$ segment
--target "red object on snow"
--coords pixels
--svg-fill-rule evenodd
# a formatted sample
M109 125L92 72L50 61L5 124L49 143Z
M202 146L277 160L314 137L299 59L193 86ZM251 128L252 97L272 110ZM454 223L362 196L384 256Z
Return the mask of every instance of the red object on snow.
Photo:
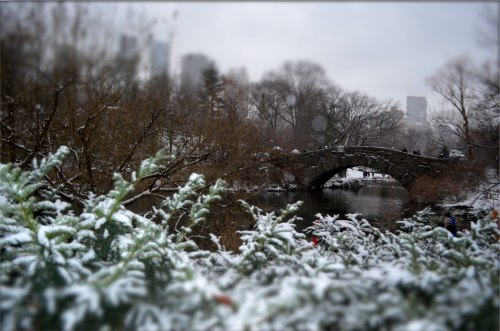
M314 246L317 246L319 242L318 238L316 236L312 236L312 242Z
M222 294L214 294L213 297L214 300L221 304L233 307L234 305L232 300L229 296Z

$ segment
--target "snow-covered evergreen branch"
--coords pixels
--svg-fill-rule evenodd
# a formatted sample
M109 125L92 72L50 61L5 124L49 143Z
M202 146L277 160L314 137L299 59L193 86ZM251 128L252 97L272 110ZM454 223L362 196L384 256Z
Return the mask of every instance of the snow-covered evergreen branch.
M106 195L97 196L89 194L82 212L77 214L58 196L58 192L43 183L46 174L62 161L68 149L63 148L38 163L34 160L32 171L24 172L11 165L0 165L0 281L2 330L41 329L212 330L359 330L371 329L426 330L498 329L500 280L498 228L494 221L485 216L454 237L447 230L434 226L434 214L427 208L411 218L400 221L401 230L398 234L380 231L355 213L346 217L317 215L314 223L305 231L318 238L318 245L311 244L304 233L296 232L293 213L300 207L300 202L288 206L278 213L264 213L256 207L241 202L254 219L254 229L240 232L242 243L239 253L226 252L215 235L209 235L219 248L213 252L201 251L189 237L192 228L205 220L211 203L220 199L226 185L220 180L203 195L196 193L206 186L203 176L194 173L178 191L151 212L140 215L125 208L123 202L141 179L161 170L164 154L160 153L142 163L140 169L127 180L117 173L114 188ZM181 215L186 225L177 230L171 222Z

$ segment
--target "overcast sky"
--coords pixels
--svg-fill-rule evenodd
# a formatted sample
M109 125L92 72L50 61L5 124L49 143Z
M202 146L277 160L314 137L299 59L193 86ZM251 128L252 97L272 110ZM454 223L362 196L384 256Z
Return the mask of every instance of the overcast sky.
M359 90L381 99L394 99L406 106L406 95L425 96L432 102L436 99L425 80L451 59L461 55L467 55L480 64L490 53L478 45L478 30L482 25L485 3L437 3L425 2L415 3L393 2L366 3L318 2L314 3L296 2L210 2L194 3L158 2L153 3L125 3L135 12L139 10L150 16L168 20L167 25L159 25L155 34L158 39L168 40L167 30L174 28L172 71L177 74L180 69L180 57L188 53L204 53L213 60L221 71L244 66L251 81L259 81L264 73L279 68L285 61L307 60L321 65L333 82L346 89ZM489 9L498 12L498 3L488 3ZM174 22L171 17L175 9L179 12Z

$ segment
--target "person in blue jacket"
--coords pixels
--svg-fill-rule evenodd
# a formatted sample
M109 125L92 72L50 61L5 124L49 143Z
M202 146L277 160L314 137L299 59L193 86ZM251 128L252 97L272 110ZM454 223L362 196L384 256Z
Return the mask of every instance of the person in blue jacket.
M445 212L444 217L445 215L444 223L444 227L453 234L452 235L456 237L457 233L457 221L454 215L453 215L449 212Z

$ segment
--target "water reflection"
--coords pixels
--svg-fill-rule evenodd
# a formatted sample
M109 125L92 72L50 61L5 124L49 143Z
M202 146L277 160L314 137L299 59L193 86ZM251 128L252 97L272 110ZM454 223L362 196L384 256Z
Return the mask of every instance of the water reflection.
M410 202L406 189L400 186L377 185L365 185L357 191L338 189L328 189L310 192L306 191L290 192L261 192L252 197L250 202L268 211L276 210L282 208L288 203L292 203L301 200L304 204L297 214L304 220L297 223L297 229L302 229L310 225L314 219L314 215L318 213L331 215L340 214L342 218L348 213L361 213L365 219L374 225L390 230L395 228L394 222L401 217L408 217L424 207Z
M202 249L212 250L216 248L207 237L210 232L220 237L221 243L227 250L237 251L241 243L240 236L237 232L243 230L247 230L253 227L255 221L241 206L237 199L242 199L268 212L281 210L288 204L300 200L305 202L296 214L303 219L296 222L296 230L301 231L311 225L317 213L333 215L338 213L342 218L348 213L361 213L372 225L384 230L394 231L398 228L395 222L403 217L409 217L426 206L410 203L407 191L403 187L379 183L379 184L365 185L357 191L338 189L327 189L320 191L275 192L260 192L254 193L234 192L224 195L223 202L212 204L207 220L193 229L193 238ZM159 204L159 200L146 199L129 206L133 211L142 213ZM181 221L179 226L186 225Z

